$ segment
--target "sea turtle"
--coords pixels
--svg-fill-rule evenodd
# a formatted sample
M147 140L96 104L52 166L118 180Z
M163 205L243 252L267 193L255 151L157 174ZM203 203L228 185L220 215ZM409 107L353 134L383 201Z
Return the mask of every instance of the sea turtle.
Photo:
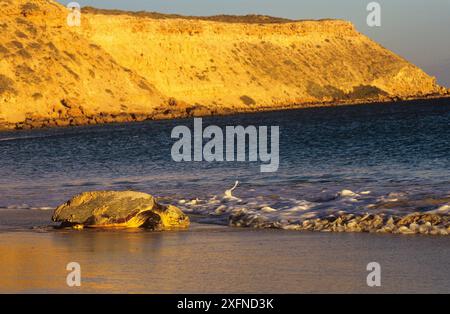
M61 227L71 227L77 229L81 229L85 227L96 228L136 228L141 227L156 230L164 230L182 228L187 228L189 225L189 217L184 214L179 208L171 205L166 206L157 203L154 197L145 193L129 191L97 191L93 192L85 192L74 197L70 200L55 209L52 219L55 222L61 222Z

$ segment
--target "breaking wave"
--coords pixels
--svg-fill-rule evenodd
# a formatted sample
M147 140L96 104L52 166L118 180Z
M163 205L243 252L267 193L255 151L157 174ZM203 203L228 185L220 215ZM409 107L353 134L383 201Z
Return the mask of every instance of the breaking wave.
M232 193L238 189L238 181L234 186L223 194L213 195L207 198L183 199L178 201L178 206L187 213L198 217L199 221L206 223L228 224L235 227L270 228L293 230L323 231L334 232L360 232L411 233L446 235L450 232L450 195L435 197L421 195L416 197L405 192L392 192L385 195L374 195L373 191L365 190L355 192L349 189L345 189L333 194L325 192L312 195L309 200L289 198L273 195L262 195L250 197L238 197Z

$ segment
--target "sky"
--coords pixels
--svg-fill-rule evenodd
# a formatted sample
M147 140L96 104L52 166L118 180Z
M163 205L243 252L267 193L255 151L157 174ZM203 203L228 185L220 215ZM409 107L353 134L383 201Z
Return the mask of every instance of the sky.
M294 19L310 19L335 18L348 20L354 23L359 31L367 35L387 48L395 52L423 69L428 73L437 77L439 83L450 87L450 0L380 0L376 1L381 5L381 27L369 27L365 21L369 12L365 9L372 0L76 0L82 6L92 6L100 8L117 9L136 11L142 10L189 15L204 16L222 14L244 15L249 14L261 14ZM58 0L65 5L72 1Z

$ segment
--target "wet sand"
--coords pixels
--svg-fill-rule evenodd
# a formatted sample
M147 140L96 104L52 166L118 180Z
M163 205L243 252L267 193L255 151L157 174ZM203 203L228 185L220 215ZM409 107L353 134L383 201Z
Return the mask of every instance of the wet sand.
M16 227L36 218L12 218L28 216L2 213L9 218L10 228L1 223L0 242L0 293L20 292L31 293L45 292L68 293L302 293L356 292L369 293L427 292L450 293L450 250L448 237L297 232L293 231L243 229L193 223L191 230L177 232L120 231L66 231L24 230ZM369 288L366 283L366 264L374 261L380 263L382 268L382 287ZM66 265L70 262L77 262L81 265L82 287L70 288L66 285ZM34 213L35 217L46 217L48 213Z

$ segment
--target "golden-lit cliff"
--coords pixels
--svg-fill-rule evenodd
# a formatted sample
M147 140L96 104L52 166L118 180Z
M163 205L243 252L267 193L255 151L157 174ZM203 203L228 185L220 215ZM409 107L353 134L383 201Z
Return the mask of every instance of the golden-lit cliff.
M170 16L158 14L131 14L126 12L83 9L81 27L68 27L66 23L67 9L52 1L0 0L1 30L0 45L0 126L16 128L139 120L156 118L241 112L315 105L332 102L349 102L417 97L446 93L445 89L438 86L434 79L410 63L357 32L351 23L338 20L306 21L291 21L261 17L225 17L205 18Z
M148 80L125 68L103 49L69 27L66 22L67 12L65 8L50 1L41 0L37 1L0 0L0 122L8 127L60 125L108 122L122 118L121 113L145 113L151 111L154 106L164 103L165 99Z

